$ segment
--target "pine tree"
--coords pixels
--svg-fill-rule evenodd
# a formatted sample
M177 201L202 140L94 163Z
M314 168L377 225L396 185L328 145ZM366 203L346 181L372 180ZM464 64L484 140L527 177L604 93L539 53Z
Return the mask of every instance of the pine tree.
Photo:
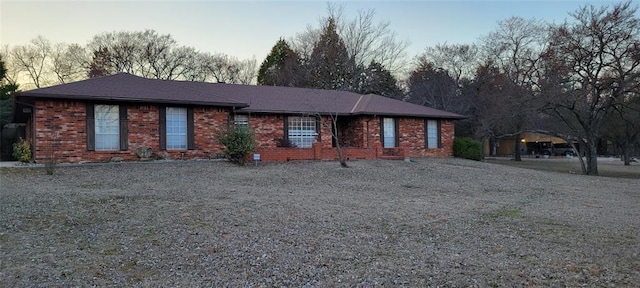
M12 114L13 98L13 94L18 90L18 85L10 82L6 81L5 75L7 71L3 60L0 54L0 129L6 124L11 122Z
M395 77L383 66L379 63L372 61L367 68L360 67L357 71L359 70L355 92L362 94L374 94L397 99L402 98L402 92L398 86Z
M109 71L113 70L109 61L109 54L107 48L101 48L93 52L93 57L88 72L88 78L100 77L109 75L114 74Z
M259 69L257 80L259 85L286 86L297 86L301 81L301 69L300 58L296 52L292 50L286 41L281 38L277 42L273 47L270 53L262 63Z
M310 56L309 62L307 67L309 86L314 88L337 90L352 90L355 66L355 62L353 58L349 56L344 42L337 33L335 21L333 18L329 18L328 22L319 40L314 47Z

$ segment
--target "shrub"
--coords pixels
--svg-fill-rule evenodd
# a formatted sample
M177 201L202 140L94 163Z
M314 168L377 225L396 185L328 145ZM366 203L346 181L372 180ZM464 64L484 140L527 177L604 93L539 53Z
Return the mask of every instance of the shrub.
M30 143L26 140L22 138L18 141L19 142L13 144L13 152L12 154L14 158L21 162L27 163L31 161L31 147Z
M471 138L465 137L456 137L454 141L453 148L453 154L455 157L473 160L479 161L483 159L482 158L481 143Z
M217 135L217 138L220 143L225 146L225 154L229 160L240 165L244 165L244 162L247 156L254 151L256 145L254 139L254 133L250 130L246 128L236 128L232 127L225 130L221 130Z

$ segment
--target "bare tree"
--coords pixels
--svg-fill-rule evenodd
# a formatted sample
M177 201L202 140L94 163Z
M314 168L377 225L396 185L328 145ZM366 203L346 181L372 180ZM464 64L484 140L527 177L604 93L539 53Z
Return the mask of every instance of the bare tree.
M89 64L89 59L88 55L83 47L77 44L72 44L68 45L64 43L58 43L53 46L51 61L51 69L56 78L58 83L65 83L80 80L86 78L86 70Z
M625 97L638 91L640 80L640 21L635 13L637 8L631 6L631 1L607 7L597 8L593 6L585 6L571 14L575 21L552 28L550 47L545 57L546 71L543 88L549 104L546 111L564 124L565 128L581 145L586 156L586 164L580 154L581 165L584 173L590 175L598 175L597 158L597 142L602 135L606 114L617 105L623 105Z
M257 61L255 57L252 58L238 61L239 72L238 79L238 83L247 85L256 84L257 74Z
M527 125L538 109L535 104L538 81L538 63L544 49L545 42L545 27L539 20L531 19L527 20L519 17L512 17L499 23L498 29L483 38L483 50L486 58L498 68L508 81L506 91L510 93L503 94L503 98L495 99L494 105L503 108L498 111L499 115L490 116L500 122L505 122L508 118L511 125L507 132L515 134L515 161L521 161L521 133L531 127Z
M343 12L344 6L329 3L327 9L328 15L320 19L319 26L307 26L305 30L289 41L292 47L300 56L303 62L310 58L314 47L319 40L330 18L335 22L337 33L344 42L348 54L355 62L357 66L365 67L372 62L379 63L396 76L401 75L406 69L408 65L406 50L410 43L397 39L397 34L392 30L389 22L375 22L375 10L359 10L354 19L346 19Z
M332 129L331 131L333 142L335 143L336 153L337 151L338 160L342 168L348 168L348 166L346 158L343 153L341 144L341 140L338 134L339 133L338 122L338 114L336 113L332 113L328 116L330 116L331 122L330 124Z
M14 62L10 65L18 69L16 70L30 80L30 83L26 83L25 87L32 86L36 88L40 88L49 84L49 81L47 72L49 68L48 63L50 60L52 52L52 48L49 40L39 35L38 37L34 38L29 45L23 45L12 47L10 54L10 61Z
M239 76L240 70L239 66L235 63L231 57L225 54L220 53L216 54L207 54L205 61L205 65L206 72L210 75L212 79L219 83L236 83L237 79Z
M174 70L177 65L176 54L180 55L180 53L173 53L177 46L177 42L169 35L158 35L154 30L147 30L140 33L134 33L131 38L137 38L136 42L139 46L137 47L134 60L136 64L138 72L141 76L148 78L165 79L171 79L173 74L170 70Z
M458 84L464 79L469 79L473 78L476 71L480 64L478 61L480 55L480 51L476 45L460 44L450 44L444 43L442 44L437 44L433 47L427 47L423 53L417 57L417 67L424 66L424 63L431 63L435 68L445 70Z
M338 25L341 37L345 39L345 43L349 55L355 59L357 65L366 65L372 62L379 63L392 73L401 73L407 68L408 62L405 51L410 42L397 40L397 34L391 30L390 22L373 22L376 12L373 8L369 10L360 10L355 18L350 21L342 20L342 17L337 17Z
M462 94L462 90L456 79L450 75L448 70L436 67L432 62L422 61L419 65L411 74L407 82L407 86L409 90L406 97L407 101L417 104L434 108L451 112L463 114L467 112L471 104Z
M0 52L0 56L3 60L6 70L4 75L4 79L10 84L18 84L18 80L20 76L20 68L17 62L12 60L12 54L11 47L7 44L2 47L2 49Z
M635 146L640 142L640 95L630 95L618 105L614 105L605 115L604 124L603 138L612 142L617 150L620 154L625 166L629 166L631 162L631 156Z
M178 46L175 40L169 35L160 35L151 29L143 32L129 32L125 31L105 33L95 36L88 46L94 54L94 61L92 69L96 71L104 71L108 74L123 72L139 75L146 78L165 79L170 80L187 78L184 74L193 67L188 66L191 57L198 53L193 47Z
M478 93L473 81L478 65L479 50L476 45L456 44L448 44L444 43L431 47L427 47L424 52L416 57L416 65L406 81L406 100L418 104L467 116L466 119L456 121L456 136L474 136L478 113L476 97Z
M141 57L139 56L141 52L139 41L140 37L137 37L135 33L122 31L124 32L112 32L100 34L95 36L88 45L88 49L94 53L98 52L105 55L101 59L106 62L106 67L102 67L110 74L114 74L120 72L135 74L141 73L136 69L136 65L140 66Z
M185 80L191 81L195 81L204 82L213 81L211 76L208 70L208 61L210 61L210 54L206 53L197 53L192 55L186 59L184 64L187 68L184 73Z

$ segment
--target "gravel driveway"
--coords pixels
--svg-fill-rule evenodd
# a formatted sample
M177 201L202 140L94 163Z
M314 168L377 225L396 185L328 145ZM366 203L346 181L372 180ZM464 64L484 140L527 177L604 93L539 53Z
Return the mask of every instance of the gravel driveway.
M373 160L349 162L351 168L340 168L338 162L297 162L244 167L236 167L226 162L190 161L131 163L59 167L52 177L37 169L0 169L0 287L45 286L115 286L314 287L429 286L433 287L542 286L630 287L640 283L640 179L622 179L551 173L456 159L420 159L415 162Z

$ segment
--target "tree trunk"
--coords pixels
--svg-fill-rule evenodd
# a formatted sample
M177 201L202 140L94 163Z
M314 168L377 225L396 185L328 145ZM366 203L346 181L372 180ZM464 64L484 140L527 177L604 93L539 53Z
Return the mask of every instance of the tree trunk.
M498 142L495 138L491 138L491 142L490 140L491 146L491 150L490 155L492 156L496 156L497 154Z
M584 144L581 142L580 141L579 147L576 147L574 143L570 142L573 149L574 154L578 157L581 167L582 174L586 174L587 172L586 166L584 161L582 153L584 150Z
M514 160L517 161L522 161L521 152L521 140L520 142L521 137L521 133L517 133L515 137L515 147Z
M630 156L631 145L628 143L623 146L623 154L624 166L630 166L631 159Z
M342 152L340 144L337 142L337 138L336 140L336 148L340 165L342 166L340 167L348 168L348 166L346 162L346 160L343 155Z
M335 142L336 149L339 162L341 166L341 167L348 168L348 166L345 158L343 155L340 143L340 138L338 137L339 133L338 134L337 119L337 114L334 118L332 115L332 125L333 127L332 132L332 136Z
M597 176L598 174L597 159L597 142L592 139L585 144L587 144L585 148L586 148L586 156L587 160L586 175L592 175Z

